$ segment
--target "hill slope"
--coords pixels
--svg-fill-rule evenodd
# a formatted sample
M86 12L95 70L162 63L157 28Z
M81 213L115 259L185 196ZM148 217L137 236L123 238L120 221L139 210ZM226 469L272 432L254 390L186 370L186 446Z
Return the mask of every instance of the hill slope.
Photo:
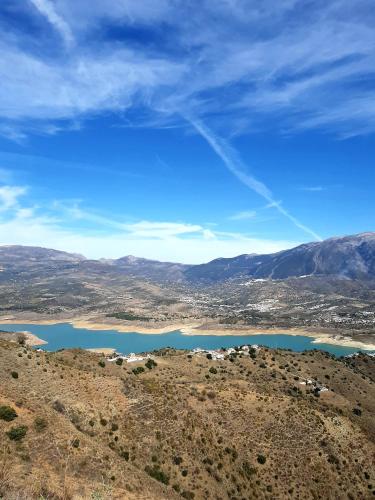
M206 264L191 267L185 271L186 278L193 282L214 282L236 277L244 277L280 279L310 275L337 276L354 279L368 279L375 278L375 233L364 233L357 235L330 239L320 242L304 244L292 249L268 255L242 255L237 257L225 259L217 259Z
M11 420L0 418L0 495L7 499L128 499L184 499L319 498L369 498L375 491L375 475L371 466L374 454L375 384L375 359L362 355L341 362L321 352L298 353L260 349L251 357L244 354L217 361L179 351L160 351L153 356L158 366L146 369L143 362L131 365L101 362L101 356L81 351L40 353L0 340L0 406L10 407L18 415ZM313 386L299 383L309 379L319 381L330 390L315 395ZM135 375L131 370L142 365L145 372ZM0 409L0 415L11 415Z

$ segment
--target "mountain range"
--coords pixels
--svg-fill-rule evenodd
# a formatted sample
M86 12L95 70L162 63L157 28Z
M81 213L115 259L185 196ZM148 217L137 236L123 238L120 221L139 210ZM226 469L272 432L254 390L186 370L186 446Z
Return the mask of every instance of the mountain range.
M198 265L190 265L152 260L131 256L127 256L117 259L107 259L95 260L87 259L81 255L37 247L5 246L0 247L0 266L3 278L10 273L18 273L28 270L49 272L57 268L75 268L96 267L97 271L116 273L158 282L170 281L203 284L215 283L239 277L249 277L257 279L266 279L281 280L293 277L318 276L334 276L351 279L366 280L375 278L375 232L369 232L351 236L331 238L324 241L304 244L291 249L272 254L259 255L255 254L245 254L230 258L219 258L207 263Z

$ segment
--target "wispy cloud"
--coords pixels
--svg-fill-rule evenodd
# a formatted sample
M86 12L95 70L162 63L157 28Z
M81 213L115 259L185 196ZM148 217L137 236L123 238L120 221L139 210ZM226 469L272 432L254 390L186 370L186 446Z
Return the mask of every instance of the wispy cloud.
M74 252L79 252L91 258L98 258L102 257L115 258L130 254L153 259L199 263L213 259L219 255L228 257L246 253L270 253L294 246L297 242L278 240L274 241L248 236L243 234L219 231L197 224L185 222L140 220L123 222L82 208L75 202L70 206L66 203L56 203L50 207L42 206L36 207L28 202L25 188L14 186L3 186L0 190L0 244L11 244L40 246L42 241L43 246ZM21 203L23 196L26 200Z
M247 220L254 219L257 215L256 211L254 210L246 210L248 211L244 211L238 212L228 217L229 220L236 221Z
M336 0L326 3L314 0L302 9L300 0L291 0L276 3L268 0L259 5L252 1L203 0L198 10L191 2L168 0L134 2L130 0L94 0L87 2L72 0L31 0L23 8L24 15L42 14L61 36L70 50L60 50L50 42L55 54L52 59L43 39L28 45L23 44L18 32L4 37L0 45L1 68L0 115L4 122L0 132L15 139L52 123L60 128L68 125L60 120L76 120L106 112L120 112L140 106L142 110L137 121L175 126L179 119L177 112L185 108L215 128L218 124L225 129L225 137L265 126L290 131L318 128L346 137L375 132L374 82L375 78L375 46L373 5L371 0ZM153 42L136 40L129 35L133 28L145 29L145 25ZM120 27L130 32L122 39ZM168 32L168 41L162 34Z
M326 190L326 187L322 186L304 186L299 188L299 190L303 191L312 192L321 192Z
M18 207L19 198L26 194L27 189L26 187L5 185L0 187L0 213L7 211L16 207Z

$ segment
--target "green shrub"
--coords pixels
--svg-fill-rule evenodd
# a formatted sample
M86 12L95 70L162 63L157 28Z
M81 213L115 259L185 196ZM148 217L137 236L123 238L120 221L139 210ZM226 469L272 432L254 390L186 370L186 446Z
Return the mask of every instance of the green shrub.
M11 374L12 378L17 379L18 379L18 372L14 371L12 371Z
M75 448L79 448L80 442L81 441L77 438L76 438L72 440L71 445Z
M40 417L36 417L34 421L34 425L35 429L39 432L43 431L47 426L47 422L44 418Z
M129 459L129 452L127 451L121 450L119 454L120 456L121 457L125 459L127 462Z
M195 496L195 494L193 492L185 490L181 494L182 497L188 500L193 500Z
M251 478L256 472L256 468L252 467L248 462L244 462L242 467L244 473L247 478Z
M105 367L105 362L102 360L101 359L98 363L99 366L103 368Z
M105 316L109 317L113 317L117 319L121 319L129 321L148 321L151 319L148 317L142 316L129 312L113 312L115 313L110 313Z
M16 427L13 427L7 432L6 433L10 440L19 441L23 439L26 435L28 428L27 426L20 426Z
M257 458L258 463L263 465L264 464L266 463L266 457L264 455L260 454L259 454Z
M146 367L150 370L158 365L157 364L153 359L148 359L148 360L145 364Z
M8 406L0 406L0 419L4 420L8 422L12 421L13 420L17 417L17 413L16 412L12 407Z
M121 358L117 358L115 363L117 364L115 365L121 366L123 363L123 359Z
M141 367L137 367L133 369L132 370L133 374L137 375L144 372L145 371L143 367L139 366Z
M162 483L166 485L170 484L169 483L169 476L161 470L160 469L158 465L153 465L152 467L150 466L146 466L145 468L145 472L153 478Z
M209 372L213 374L217 374L218 373L216 368L212 367L209 369Z

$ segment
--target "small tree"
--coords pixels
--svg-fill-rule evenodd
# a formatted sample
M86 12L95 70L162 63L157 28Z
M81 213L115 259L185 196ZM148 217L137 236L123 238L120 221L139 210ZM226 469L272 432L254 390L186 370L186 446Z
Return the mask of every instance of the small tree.
M260 454L259 454L257 458L258 463L263 465L264 464L266 463L266 457L264 455Z
M39 432L42 432L47 426L47 422L44 418L40 417L36 417L34 421L34 425L35 429Z
M145 364L145 365L150 371L153 368L157 366L157 364L154 360L150 358Z
M144 372L145 371L143 367L139 366L141 367L137 367L132 370L133 374L137 375Z
M17 413L16 412L12 407L8 406L0 406L0 419L4 420L8 422L12 421L13 420L17 417Z
M28 428L27 426L20 426L16 427L13 427L7 432L6 433L10 440L19 441L23 439L26 435Z

